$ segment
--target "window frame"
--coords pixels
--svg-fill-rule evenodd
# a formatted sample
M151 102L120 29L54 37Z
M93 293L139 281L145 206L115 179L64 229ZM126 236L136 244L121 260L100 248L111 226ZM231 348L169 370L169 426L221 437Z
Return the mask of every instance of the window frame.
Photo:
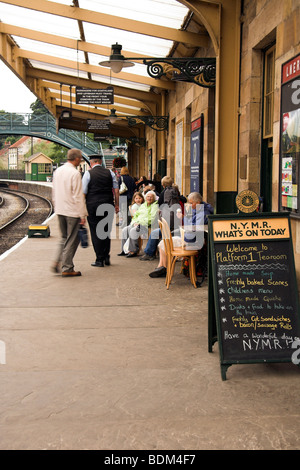
M290 118L295 119L296 123L293 128L297 129L297 119L300 123L300 54L299 54L282 64L281 87L280 118L279 181L279 207L281 211L289 211L293 217L300 218L300 136L294 136L287 130L288 126L284 120L288 118L288 124ZM292 144L285 142L290 139Z

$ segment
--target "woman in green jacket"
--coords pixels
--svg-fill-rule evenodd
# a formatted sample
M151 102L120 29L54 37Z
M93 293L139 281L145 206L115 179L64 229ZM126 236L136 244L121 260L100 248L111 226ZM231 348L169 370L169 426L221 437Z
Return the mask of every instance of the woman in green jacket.
M125 243L129 238L128 252L127 257L129 258L137 256L139 249L139 244L138 239L141 237L148 237L148 228L151 227L151 229L157 228L158 224L158 214L159 208L158 204L156 200L156 195L154 191L148 191L145 197L145 201L134 215L132 218L131 224L122 230L122 251L118 256L127 256L123 248Z

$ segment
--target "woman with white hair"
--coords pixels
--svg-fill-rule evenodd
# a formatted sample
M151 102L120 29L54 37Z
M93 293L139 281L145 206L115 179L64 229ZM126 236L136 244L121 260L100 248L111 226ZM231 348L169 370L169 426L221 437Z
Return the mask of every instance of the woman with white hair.
M178 219L182 219L182 225L187 229L184 237L185 249L195 249L199 251L201 250L205 241L204 236L204 232L199 231L197 236L196 226L208 225L208 221L207 217L209 214L213 214L213 207L209 204L203 201L201 194L197 192L191 192L188 197L184 215L179 208L177 214ZM159 263L156 269L148 275L153 278L161 277L165 277L167 272L167 254L166 254L163 240L161 240L158 245L159 253ZM182 239L180 235L180 230L174 232L174 236L172 236L173 244L174 248L182 246Z
M126 253L124 251L124 245L128 238L129 241L127 258L136 257L139 251L139 244L138 239L141 237L148 237L148 228L151 227L151 229L157 228L158 224L158 214L159 208L158 204L156 200L156 195L154 191L148 191L145 197L145 201L134 215L132 218L131 224L122 230L122 252L117 256L126 256Z

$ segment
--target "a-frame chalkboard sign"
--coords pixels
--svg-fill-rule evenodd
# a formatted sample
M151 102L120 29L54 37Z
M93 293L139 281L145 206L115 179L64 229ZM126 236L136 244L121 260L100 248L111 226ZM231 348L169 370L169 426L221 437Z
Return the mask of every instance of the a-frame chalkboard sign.
M209 332L209 352L212 352L214 343L218 341L222 379L226 381L226 373L229 366L234 364L268 362L293 362L292 357L300 343L300 319L297 287L289 213L273 213L241 212L237 214L209 216L208 234L209 242Z

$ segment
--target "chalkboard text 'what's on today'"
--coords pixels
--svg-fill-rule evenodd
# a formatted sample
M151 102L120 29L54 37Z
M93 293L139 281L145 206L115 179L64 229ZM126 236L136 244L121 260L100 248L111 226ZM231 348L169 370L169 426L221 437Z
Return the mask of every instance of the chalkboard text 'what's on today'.
M286 218L279 218L277 219L246 219L235 221L219 220L221 221L214 221L214 234L213 232L214 241L225 241L248 240L254 238L264 239L275 238L289 238L289 226Z

